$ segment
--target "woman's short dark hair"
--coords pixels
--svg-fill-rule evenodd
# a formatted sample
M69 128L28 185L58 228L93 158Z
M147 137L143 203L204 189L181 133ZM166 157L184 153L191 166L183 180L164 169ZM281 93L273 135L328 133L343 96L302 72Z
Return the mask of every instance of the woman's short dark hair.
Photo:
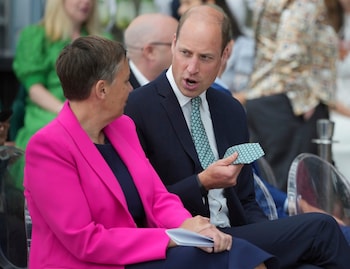
M69 100L83 100L89 97L92 86L99 80L106 80L109 84L113 81L122 64L126 58L126 51L122 44L119 42L96 36L78 37L74 42L64 48L60 54L56 62L56 71L61 83L65 97Z

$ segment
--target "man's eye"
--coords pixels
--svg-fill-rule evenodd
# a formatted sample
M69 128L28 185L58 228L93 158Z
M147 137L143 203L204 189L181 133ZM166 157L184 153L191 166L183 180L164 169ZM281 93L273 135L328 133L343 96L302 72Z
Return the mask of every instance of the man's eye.
M206 55L202 55L201 58L202 60L207 61L211 60L213 58L210 56Z
M187 51L184 50L180 52L185 56L189 56L191 54Z

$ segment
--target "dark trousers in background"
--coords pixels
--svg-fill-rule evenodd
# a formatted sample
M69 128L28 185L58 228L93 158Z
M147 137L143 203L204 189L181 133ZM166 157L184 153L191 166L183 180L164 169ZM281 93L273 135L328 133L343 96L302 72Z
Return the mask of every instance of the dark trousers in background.
M298 154L305 152L318 154L317 145L311 141L317 137L316 124L318 119L324 118L329 119L329 111L327 106L323 104L319 104L316 108L314 113L310 119L305 121L303 117L294 115L289 99L285 94L279 94L277 95L267 96L256 99L248 100L246 104L247 116L251 137L251 141L260 143L265 152L265 157L271 166L275 174L278 186L282 190L287 191L287 183L288 173L291 163Z

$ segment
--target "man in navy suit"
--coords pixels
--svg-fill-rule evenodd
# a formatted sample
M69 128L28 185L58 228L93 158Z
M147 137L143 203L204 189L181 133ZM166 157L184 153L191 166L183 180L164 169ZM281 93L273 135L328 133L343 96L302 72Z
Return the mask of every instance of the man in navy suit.
M224 93L210 88L219 70L222 60L229 51L227 45L231 39L229 22L226 15L217 7L204 5L190 9L181 19L172 46L173 58L171 67L152 82L130 93L125 112L134 119L140 140L147 156L169 190L179 195L185 206L192 214L210 217L211 222L226 232L236 237L244 238L280 258L281 268L348 268L350 262L349 247L335 220L326 214L313 213L272 221L268 221L255 200L251 165L231 165L236 155L221 159L228 147L250 141L244 109L236 99L229 97ZM202 98L201 115L212 150L217 160L204 170L201 165L189 130L191 106L190 100L198 95Z
M169 67L171 63L171 42L179 22L171 16L159 13L148 13L137 16L129 25L124 32L124 40L128 55L130 68L130 82L134 89L143 85L156 78L161 72Z

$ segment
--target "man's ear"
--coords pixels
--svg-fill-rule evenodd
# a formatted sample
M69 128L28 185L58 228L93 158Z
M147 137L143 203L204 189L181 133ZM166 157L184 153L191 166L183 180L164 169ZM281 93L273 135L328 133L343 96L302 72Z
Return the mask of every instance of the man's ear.
M230 57L231 56L234 44L234 42L232 39L226 46L223 52L223 60L227 61Z
M152 44L147 44L143 47L142 52L143 54L145 59L152 60L153 60L155 56L154 53L154 46L150 45Z
M177 40L177 36L175 32L173 37L171 49L172 50L172 54L174 55L175 47Z

